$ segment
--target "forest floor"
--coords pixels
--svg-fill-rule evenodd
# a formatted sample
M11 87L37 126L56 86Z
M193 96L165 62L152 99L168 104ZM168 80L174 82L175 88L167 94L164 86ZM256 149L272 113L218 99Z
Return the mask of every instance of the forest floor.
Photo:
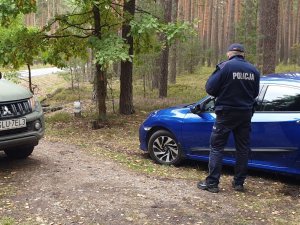
M225 171L225 177L222 181L221 192L215 194L200 190L196 188L197 179L186 179L145 173L130 169L120 163L101 154L95 154L79 146L46 140L43 140L37 147L31 157L26 160L12 161L4 156L0 155L0 213L0 223L9 224L113 224L202 224L299 224L300 207L299 200L300 196L299 185L288 179L259 176L251 174L247 182L247 191L244 193L234 192L230 186L229 176L233 174L229 170ZM199 175L205 173L204 167L198 169ZM173 166L173 173L177 174L177 169ZM141 154L140 156L150 161L146 156ZM185 170L192 170L187 165Z
M72 103L64 103L64 109L57 112L46 114L46 135L27 160L10 160L0 152L0 225L8 225L19 224L24 225L73 224L96 225L149 224L153 225L168 224L210 224L215 225L231 224L235 225L248 224L285 224L298 225L300 220L300 181L292 177L277 174L251 170L247 179L245 193L235 192L231 186L233 167L224 167L220 185L221 189L218 195L197 189L196 185L198 181L204 179L207 174L207 163L186 161L179 167L158 165L153 162L146 153L139 150L138 127L147 116L147 112L137 108L136 114L129 116L109 114L109 121L100 129L94 131L91 127L91 120L89 108L90 100L82 100L84 115L78 119L72 115ZM45 80L45 87L51 88L50 84ZM146 102L143 98L143 103L148 106L152 102ZM56 83L61 84L61 80L57 79ZM182 84L176 88L185 88Z

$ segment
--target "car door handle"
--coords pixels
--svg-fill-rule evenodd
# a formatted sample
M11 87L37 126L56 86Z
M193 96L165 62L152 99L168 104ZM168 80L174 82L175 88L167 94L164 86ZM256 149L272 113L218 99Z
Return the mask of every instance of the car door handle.
M300 124L300 120L299 120L295 122L298 124Z

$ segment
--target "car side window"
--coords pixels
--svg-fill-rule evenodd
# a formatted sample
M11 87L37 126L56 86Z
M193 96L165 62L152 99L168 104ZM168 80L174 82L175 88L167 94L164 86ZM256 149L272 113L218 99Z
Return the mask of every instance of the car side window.
M264 91L266 88L266 86L262 85L260 85L259 90L259 94L256 99L256 102L254 106L255 107L255 111L262 111L260 110L261 108L261 103L263 99L264 95Z
M266 93L263 100L261 104L262 104L261 110L264 111L300 111L300 89L292 87L285 86L281 86L270 85L267 89Z

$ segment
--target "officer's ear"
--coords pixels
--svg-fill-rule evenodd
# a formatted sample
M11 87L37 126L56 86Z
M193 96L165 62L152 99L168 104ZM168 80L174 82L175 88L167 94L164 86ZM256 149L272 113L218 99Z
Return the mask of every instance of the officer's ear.
M231 55L230 52L227 52L226 55L228 59L232 56Z

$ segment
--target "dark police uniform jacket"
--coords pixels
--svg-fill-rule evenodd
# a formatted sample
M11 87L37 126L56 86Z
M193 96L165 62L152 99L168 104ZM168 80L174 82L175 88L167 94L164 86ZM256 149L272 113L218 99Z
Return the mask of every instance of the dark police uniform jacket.
M214 72L209 78L207 82L205 87L208 94L216 97L215 111L226 110L252 110L255 104L255 100L259 93L259 86L260 74L256 68L251 64L245 60L243 56L238 55L232 57L227 61L222 62L216 66L216 70Z

